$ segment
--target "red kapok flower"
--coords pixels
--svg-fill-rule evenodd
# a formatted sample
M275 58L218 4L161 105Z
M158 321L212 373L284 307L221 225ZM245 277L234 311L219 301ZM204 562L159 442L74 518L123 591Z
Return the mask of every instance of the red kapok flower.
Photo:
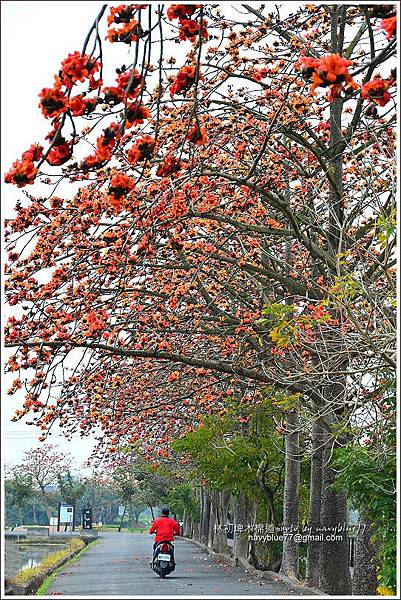
M22 161L26 161L35 162L39 161L42 157L43 155L43 147L38 144L33 144L29 149L22 154Z
M107 35L105 39L110 41L111 43L120 42L129 44L133 41L137 41L139 37L142 33L142 28L140 24L136 19L132 19L129 23L124 24L122 28L116 29L110 28Z
M59 137L57 144L53 146L47 156L46 161L52 166L59 166L65 163L71 158L72 154L72 142L67 142L63 137Z
M16 160L13 165L9 172L5 176L5 182L14 184L21 188L29 184L33 184L36 175L38 171L33 162L29 161L22 161Z
M119 24L122 23L126 23L130 21L132 17L134 12L136 12L132 5L127 5L123 4L116 7L111 7L109 17L108 15L107 21L108 25L115 23Z
M127 93L127 97L131 99L136 97L139 93L143 80L138 70L135 70L132 79L131 84L130 82L133 71L132 69L118 74L117 80L117 84L120 89ZM127 88L129 84L129 90Z
M161 177L173 174L178 172L185 166L183 162L179 160L172 155L168 155L165 159L163 163L157 168L156 175Z
M40 107L45 118L53 118L67 111L67 104L68 100L64 93L60 89L60 87L56 85L54 88L44 88L39 95L40 99L39 107Z
M170 88L170 95L172 99L176 93L182 93L188 91L195 81L196 73L196 67L185 66L180 69L177 75ZM199 79L203 80L203 77L200 73Z
M179 40L191 40L193 43L197 38L200 32L200 25L197 21L187 20L180 21L181 25L179 35ZM202 19L202 38L207 39L208 37L208 33L206 28L207 22L205 19Z
M202 5L198 4L191 5L189 4L184 5L182 4L171 4L167 11L167 15L170 21L178 18L180 21L188 17L192 16L196 9Z
M100 312L90 311L86 316L86 320L88 327L90 333L94 333L99 331L103 331L107 326L107 319L110 317L106 311L98 311Z
M207 143L208 139L206 132L206 128L204 127L199 128L199 127L196 123L189 131L187 137L187 139L193 143L198 145L202 145L205 143Z
M98 157L102 160L109 159L111 156L111 151L115 146L117 140L121 138L120 127L118 123L112 123L103 131L103 135L97 139L97 151Z
M323 57L319 60L314 73L313 74L313 79L312 90L319 86L324 87L331 84L337 84L352 80L352 78L348 71L348 67L352 65L352 61L346 59L338 54L331 54Z
M84 113L86 115L91 113L95 110L98 103L98 98L88 98L84 99L84 104L85 108Z
M85 110L85 105L82 94L74 97L69 100L67 105L68 107L71 111L73 116L80 116L84 114Z
M130 177L123 174L117 174L112 177L110 182L110 186L108 190L109 195L113 196L115 198L119 199L133 189L135 184L134 180Z
M138 21L134 19L134 15L137 11L139 6L143 9L143 6L137 5L123 5L111 8L107 21L109 25L115 24L123 26L118 29L114 28L109 29L106 38L112 42L118 42L129 43L132 41L136 41L143 31Z
M362 86L361 96L364 99L372 101L381 106L384 106L390 101L391 97L390 93L388 91L389 85L389 81L383 80L380 76L376 76L370 81L366 83Z
M22 154L21 160L16 160L13 164L9 172L6 174L4 179L6 183L12 183L19 187L23 187L29 184L33 184L35 178L38 171L37 167L35 167L34 163L40 160L43 155L43 147L37 144L32 144L29 149Z
M155 141L153 137L149 135L144 135L139 138L133 147L129 150L128 155L128 161L133 165L148 158L152 155L155 145Z
M143 124L145 119L149 119L151 116L150 110L146 107L137 103L132 103L127 107L126 116L126 127L129 128L137 124Z
M324 56L320 59L315 59L311 57L301 57L296 66L300 69L304 78L308 79L312 76L313 82L311 88L312 93L318 87L330 87L328 99L331 102L343 92L348 93L359 87L348 71L348 67L352 64L352 61L346 59L338 54L332 54Z
M62 82L67 88L71 88L73 84L78 81L82 82L99 70L100 64L86 55L81 56L81 54L77 51L68 55L67 58L62 61L60 78Z
M121 103L125 101L125 93L123 89L115 86L105 87L102 90L104 94L104 102L114 106Z
M382 19L381 24L381 28L385 30L386 32L386 38L390 40L391 39L396 35L397 20L396 16L395 16L384 19Z
M319 62L318 60L312 57L302 56L296 64L296 65L300 70L302 76L306 79L310 79L318 66Z

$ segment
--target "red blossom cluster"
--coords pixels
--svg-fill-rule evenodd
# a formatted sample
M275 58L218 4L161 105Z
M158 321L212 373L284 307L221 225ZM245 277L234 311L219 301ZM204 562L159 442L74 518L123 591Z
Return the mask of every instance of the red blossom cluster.
M99 102L97 98L84 98L83 93L70 99L67 104L68 109L70 109L73 116L78 116L87 115L91 113L95 110L98 103Z
M149 135L142 135L136 142L133 147L129 150L128 155L128 160L130 164L134 165L142 161L151 157L154 150L155 145L155 141L153 137Z
M193 143L198 145L202 145L208 142L208 138L205 127L201 127L200 128L198 124L196 124L188 131L187 138L188 140Z
M179 37L180 40L189 40L195 43L200 33L203 39L208 39L208 33L206 27L207 23L206 19L202 19L201 24L190 18L201 5L200 4L190 5L191 4L185 5L180 4L176 5L171 5L166 13L170 21L178 19L180 24ZM200 30L202 25L202 31Z
M125 125L127 129L134 125L143 124L145 119L151 119L151 114L150 110L146 107L136 102L131 104L127 106L126 113L126 121Z
M178 172L187 165L172 155L168 155L165 159L163 163L157 168L156 175L162 177L174 174Z
M109 26L115 24L121 26L116 28L110 27L107 34L106 39L112 43L116 42L120 42L129 44L133 41L137 41L142 34L142 28L138 20L134 18L138 10L146 8L149 5L137 5L139 4L127 5L122 5L111 8L107 21Z
M106 104L110 104L114 106L123 102L125 102L126 98L132 99L138 96L139 93L142 86L143 80L138 71L132 69L130 70L119 70L115 86L104 87L102 90L104 94L104 101Z
M57 136L53 143L52 147L49 152L46 159L48 163L52 166L59 166L65 163L71 158L73 145L72 141L68 142L61 136Z
M187 18L192 16L197 9L202 5L199 4L172 4L167 11L167 15L170 21L177 19L181 21Z
M195 81L196 75L196 67L185 66L180 69L170 88L170 95L172 99L176 93L183 93L189 90ZM203 81L203 76L199 73L199 79Z
M108 313L105 311L100 311L96 312L91 310L86 316L86 320L88 325L88 329L90 333L95 333L104 330L107 326L107 321L109 317Z
M103 163L111 158L113 150L121 136L119 123L112 123L104 130L102 135L97 139L96 150L95 154L87 156L82 162L80 166L83 170L94 169L104 164Z
M381 28L385 30L386 32L386 38L390 40L391 39L396 36L397 20L396 16L392 16L392 17L384 19L382 19L381 24Z
M40 99L39 107L40 107L45 118L52 118L57 117L67 111L68 98L61 89L61 85L56 83L53 88L43 88L39 95Z
M60 124L60 117L69 110L73 117L91 113L97 105L97 99L85 99L83 94L74 97L69 100L70 91L74 84L88 80L92 90L99 86L100 79L96 82L93 77L100 68L100 63L86 55L82 55L77 51L70 54L62 61L60 72L54 77L55 82L53 88L43 88L39 95L40 99L39 106L45 118L53 119L53 129L45 138L52 141L52 146L46 157L48 164L55 166L63 164L71 158L73 142L67 142L58 131ZM37 167L33 164L42 157L43 148L38 146L32 146L30 151L24 153L21 161L15 161L11 170L6 175L4 180L8 183L14 183L19 187L23 187L28 184L32 184L38 172Z
M37 167L35 167L34 163L39 161L42 157L43 147L37 144L33 144L28 150L24 152L20 160L16 160L13 164L11 169L5 176L5 183L14 183L18 187L23 187L28 184L33 184L36 175L38 171Z
M109 198L113 203L113 199L119 201L119 200L124 197L133 189L135 184L134 180L130 177L126 175L120 173L115 175L111 178L110 185L108 191Z
M68 57L61 62L61 70L59 76L61 85L64 85L67 89L71 89L74 84L79 81L84 83L85 79L90 79L100 68L100 63L86 55L81 55L77 50L73 53L68 55Z
M115 106L122 103L120 102L125 102L126 98L132 99L137 97L141 89L143 83L143 79L137 70L129 69L131 70L125 71L119 70L117 78L117 85L103 88L104 98L104 102L107 104L111 104Z
M329 87L328 101L333 102L342 92L349 93L360 87L354 80L348 71L348 67L352 65L352 61L346 59L338 54L331 54L318 59L311 57L302 56L296 66L300 69L302 76L306 79L312 78L312 84L311 89L312 93L317 87Z
M381 106L385 106L390 100L391 96L388 90L391 85L394 81L392 79L388 80L384 80L378 74L370 81L366 83L362 86L361 95L363 99L368 100Z
M137 97L144 82L143 78L137 70L129 69L131 70L125 70L118 74L117 81L117 85L125 91L129 100Z
M184 41L189 40L192 42L196 42L197 39L201 32L201 37L208 40L208 33L206 28L207 22L204 18L201 22L202 26L202 33L201 30L201 26L198 22L191 20L186 20L182 21L179 34L179 39Z

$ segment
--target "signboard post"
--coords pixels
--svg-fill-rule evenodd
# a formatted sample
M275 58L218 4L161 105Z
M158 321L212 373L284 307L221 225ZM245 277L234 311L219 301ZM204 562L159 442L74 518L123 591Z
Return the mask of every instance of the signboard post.
M87 529L92 529L92 509L90 508L86 508L82 509L82 527L84 530Z
M70 504L65 504L59 503L58 516L58 521L57 530L59 531L60 525L65 525L66 529L69 524L71 532L75 530L75 513L74 506Z

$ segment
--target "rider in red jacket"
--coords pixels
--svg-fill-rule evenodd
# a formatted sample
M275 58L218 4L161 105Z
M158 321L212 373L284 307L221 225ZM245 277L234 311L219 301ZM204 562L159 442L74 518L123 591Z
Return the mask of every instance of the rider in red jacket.
M149 533L151 534L156 533L154 549L158 543L162 541L174 541L174 535L180 535L180 526L178 522L174 519L169 517L169 508L165 506L162 510L161 517L155 519L150 528Z

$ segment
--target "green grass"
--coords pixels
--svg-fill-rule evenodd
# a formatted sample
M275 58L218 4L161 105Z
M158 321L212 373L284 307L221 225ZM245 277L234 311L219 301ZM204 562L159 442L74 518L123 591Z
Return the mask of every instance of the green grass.
M68 556L71 552L83 547L84 543L81 539L73 539L68 542L68 546L45 557L38 566L30 568L21 569L11 580L11 583L18 585L27 585L32 579L41 575L53 566L59 561Z
M45 579L38 590L35 595L38 596L43 596L47 595L47 591L50 586L53 582L57 574L60 570L64 568L68 565L75 563L86 550L90 547L94 546L100 540L96 539L83 547L80 551L69 560L65 563L59 567Z

